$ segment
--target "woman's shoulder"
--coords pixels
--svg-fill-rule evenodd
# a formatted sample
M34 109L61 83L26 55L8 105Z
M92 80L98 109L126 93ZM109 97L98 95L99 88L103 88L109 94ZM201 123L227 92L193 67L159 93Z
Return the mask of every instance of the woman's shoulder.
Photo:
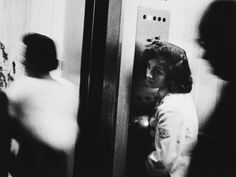
M178 106L182 104L186 103L186 100L188 103L191 99L191 96L189 94L185 94L179 93L181 94L172 93L168 93L170 94L167 94L164 98L162 102L162 104L167 105L174 106Z
M163 99L158 107L159 112L164 112L162 111L169 112L185 112L190 108L194 107L191 96L188 94L171 94L173 93L166 95L164 99Z

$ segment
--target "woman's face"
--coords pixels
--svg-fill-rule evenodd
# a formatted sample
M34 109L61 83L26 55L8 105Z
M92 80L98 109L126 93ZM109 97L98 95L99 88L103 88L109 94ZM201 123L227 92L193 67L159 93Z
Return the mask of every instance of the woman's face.
M148 86L152 88L157 88L161 89L166 87L165 81L166 75L166 73L163 66L163 61L161 60L155 59L157 58L152 58L147 62L146 73L146 81Z

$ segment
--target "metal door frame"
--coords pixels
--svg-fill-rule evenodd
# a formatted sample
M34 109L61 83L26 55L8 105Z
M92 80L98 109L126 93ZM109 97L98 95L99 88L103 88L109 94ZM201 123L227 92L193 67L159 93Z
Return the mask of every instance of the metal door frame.
M122 0L86 0L85 9L84 30L82 54L81 67L80 90L80 107L78 117L78 121L80 128L80 135L76 146L74 176L84 176L88 177L101 176L107 177L116 176L115 163L115 136L117 111L120 68L121 26L121 22Z

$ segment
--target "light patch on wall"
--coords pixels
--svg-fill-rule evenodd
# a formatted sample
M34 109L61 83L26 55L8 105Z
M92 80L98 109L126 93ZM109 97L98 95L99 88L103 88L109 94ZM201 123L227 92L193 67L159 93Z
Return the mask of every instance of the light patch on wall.
M26 31L29 32L36 32L51 37L55 42L57 47L58 59L62 60L63 40L64 31L65 15L65 9L66 0L39 0L41 1L35 0L28 0L27 3L27 14Z

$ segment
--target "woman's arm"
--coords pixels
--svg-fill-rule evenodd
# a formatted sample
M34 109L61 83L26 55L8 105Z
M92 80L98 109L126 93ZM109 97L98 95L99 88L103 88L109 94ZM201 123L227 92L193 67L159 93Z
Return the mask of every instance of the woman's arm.
M158 115L158 122L156 126L155 141L155 148L156 150L150 154L147 161L147 165L149 170L154 172L156 174L154 175L161 174L159 175L168 174L173 167L174 163L178 156L180 151L180 146L182 138L184 129L184 118L182 113L175 109L169 108L167 109L159 110Z

